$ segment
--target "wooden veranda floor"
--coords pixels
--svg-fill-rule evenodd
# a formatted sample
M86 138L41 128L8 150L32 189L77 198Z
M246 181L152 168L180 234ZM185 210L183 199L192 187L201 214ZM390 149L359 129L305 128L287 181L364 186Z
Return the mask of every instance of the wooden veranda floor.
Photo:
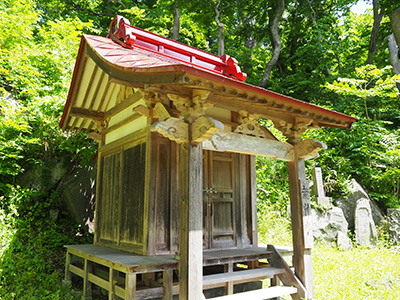
M178 261L173 255L145 256L96 245L67 245L67 252L66 273L65 278L67 282L71 282L71 275L77 275L83 279L83 289L84 299L91 299L92 283L108 291L110 299L154 299L158 298L171 299L174 294L179 294L179 288L177 280ZM203 290L219 287L225 287L225 294L233 294L233 285L241 283L252 282L267 278L275 278L286 271L284 267L268 263L275 254L269 247L255 247L255 248L203 251ZM281 248L281 253L285 255L291 255L290 249Z

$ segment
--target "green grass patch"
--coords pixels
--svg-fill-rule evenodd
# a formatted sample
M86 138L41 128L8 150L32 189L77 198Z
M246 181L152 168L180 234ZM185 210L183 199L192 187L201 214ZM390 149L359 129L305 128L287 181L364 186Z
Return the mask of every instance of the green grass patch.
M371 299L400 299L400 249L380 247L374 249L358 248L348 251L342 251L331 248L316 247L313 252L314 289L315 299L333 300L340 299L362 300Z

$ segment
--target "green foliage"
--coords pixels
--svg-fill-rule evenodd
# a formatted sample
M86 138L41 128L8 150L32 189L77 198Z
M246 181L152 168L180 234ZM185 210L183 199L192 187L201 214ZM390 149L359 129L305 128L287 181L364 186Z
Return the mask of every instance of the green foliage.
M8 234L7 240L2 239L2 252L0 264L0 299L72 299L71 290L61 288L60 283L64 272L65 256L65 250L63 246L67 244L73 244L85 242L90 243L91 237L81 231L80 227L73 223L67 213L63 210L61 200L55 192L49 195L42 192L35 192L19 187L13 187L9 194L9 207L14 208L6 213L2 211L8 217L4 218L0 229ZM57 217L52 216L52 212L59 212Z
M346 183L352 177L362 183L373 197L380 202L382 207L400 207L400 195L398 190L399 176L399 143L400 141L398 132L392 132L384 127L384 123L376 121L372 123L365 120L361 119L352 126L352 128L345 130L326 128L308 132L306 137L315 139L323 142L328 146L327 150L321 151L318 159L318 163L321 167L324 175L328 177L326 181L327 189L332 197L336 199L342 195L345 190Z
M387 66L379 70L376 66L370 65L366 65L355 69L354 78L339 78L332 83L327 83L325 86L329 89L341 95L356 97L343 97L347 100L350 99L354 102L349 106L346 102L341 105L344 109L358 112L365 111L358 114L368 118L373 116L377 119L391 120L400 126L400 120L398 120L400 102L399 101L399 93L395 84L400 83L400 75L396 75L392 76L391 71L391 67Z
M27 0L0 1L0 45L1 49L0 58L0 231L0 299L72 299L70 290L61 288L60 283L64 269L65 251L62 245L91 241L64 211L58 196L47 192L30 190L19 186L19 177L30 168L43 165L49 160L55 157L65 157L68 164L73 165L92 158L95 150L93 142L88 140L83 134L62 132L58 125L67 93L81 33L91 23L84 23L77 19L51 20L44 22L35 6L33 1ZM51 219L50 211L59 211L58 219Z

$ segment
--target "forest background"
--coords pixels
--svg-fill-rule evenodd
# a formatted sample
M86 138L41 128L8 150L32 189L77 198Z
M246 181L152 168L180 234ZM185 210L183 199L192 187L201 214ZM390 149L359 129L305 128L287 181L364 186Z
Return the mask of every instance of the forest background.
M7 299L52 299L65 298L65 291L57 288L63 270L64 252L62 245L75 243L90 242L91 236L78 225L72 223L65 209L56 220L49 218L49 210L64 206L54 187L45 191L24 186L22 182L23 175L32 168L51 169L51 160L62 159L71 170L92 160L97 146L83 133L61 131L58 124L67 95L81 35L86 33L106 36L111 19L117 14L127 17L133 25L218 55L227 54L236 58L243 71L248 74L247 82L314 104L355 116L358 120L351 129L342 130L327 128L306 132L307 137L324 142L329 148L320 152L320 157L307 163L309 174L313 166L322 166L326 192L333 200L346 193L348 183L355 177L383 209L400 207L400 63L399 56L400 34L400 5L397 0L367 1L371 9L362 14L351 13L350 9L358 1L344 0L123 0L0 0L0 223L0 297ZM286 163L259 157L257 161L258 187L269 193L260 193L259 212L278 211L284 215L289 200ZM274 130L273 125L266 121L265 125Z

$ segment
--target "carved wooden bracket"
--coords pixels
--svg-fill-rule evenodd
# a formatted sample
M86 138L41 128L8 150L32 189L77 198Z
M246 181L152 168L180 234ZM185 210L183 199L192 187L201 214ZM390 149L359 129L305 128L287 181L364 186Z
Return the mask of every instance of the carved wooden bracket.
M265 138L273 140L277 140L277 139L268 129L264 127L259 123L258 124L259 115L254 114L250 114L245 111L239 111L239 115L240 115L239 119L240 125L237 126L234 132L236 133L263 138Z
M319 127L315 125L314 125L312 119L300 118L295 117L294 123L283 121L278 122L274 122L275 127L282 132L284 136L286 136L291 144L296 144L300 141L302 136L307 129L315 129Z
M153 116L158 118L158 119L163 121L171 117L172 115L168 107L166 107L163 103L159 102L154 106L153 111Z
M126 99L131 96L137 93L142 96L143 94L139 89L135 89L131 87L121 85L117 94L116 101L116 105L120 104L121 103ZM142 98L141 96L140 98Z
M101 121L97 121L97 122L95 121L97 129L98 132L100 133L104 130L108 128L109 122L109 118L107 118Z
M171 117L172 117L172 113L170 112L169 108L164 105L163 103L159 102L158 101L153 108L148 108L147 106L143 105L139 105L133 108L133 111L143 116L148 117L155 117L162 121L163 121Z
M319 151L323 149L327 149L327 146L322 142L317 141L313 139L306 139L308 140L303 140L297 144L295 146L297 150L298 156L300 158L305 158L305 159L314 157L319 154L318 153Z
M182 120L174 117L171 117L165 120L156 122L151 126L151 131L157 132L167 138L180 144L189 142L188 129L189 131L189 124ZM200 116L192 125L192 142L197 143L203 142L209 138L219 129L223 128L223 124L216 120L204 116Z
M210 91L199 89L192 89L192 98L170 93L166 96L173 102L176 107L180 112L183 118L190 123L192 123L200 116L205 114L205 111L213 106L213 104L205 102L210 93Z
M202 116L195 120L195 121L192 125L192 140L197 143L199 143L204 141L208 139L219 129L223 129L224 125L220 122L216 120L209 117Z
M166 120L162 121L158 121L154 123L151 127L151 131L160 133L163 136L179 144L186 143L188 142L188 128L189 124L185 123L183 120L176 118L171 117Z

